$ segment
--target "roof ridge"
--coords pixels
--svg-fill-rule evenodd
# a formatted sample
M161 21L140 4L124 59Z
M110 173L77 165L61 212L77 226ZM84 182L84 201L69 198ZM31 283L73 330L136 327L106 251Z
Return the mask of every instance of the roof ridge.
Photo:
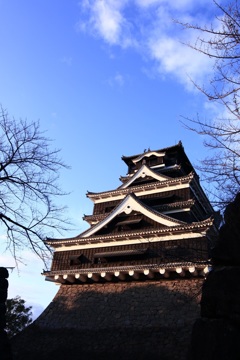
M145 154L151 152L158 152L165 151L171 149L175 147L179 147L183 148L182 142L180 141L176 144L171 146L156 150L150 150L149 148L149 150L145 152ZM140 156L144 154L144 152L134 155L126 156L122 155L122 159L127 159L134 158Z

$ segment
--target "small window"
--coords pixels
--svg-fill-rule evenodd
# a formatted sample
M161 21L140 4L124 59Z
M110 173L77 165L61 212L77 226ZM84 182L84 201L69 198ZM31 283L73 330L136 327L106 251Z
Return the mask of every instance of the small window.
M105 213L108 213L112 211L115 207L116 206L110 206L105 208Z
M103 257L94 257L94 264L106 264L107 263L107 259Z
M148 256L148 249L146 248L144 249L135 249L119 251L104 252L100 253L95 253L94 256L94 263L97 264L105 263L120 262L126 262L143 260L147 258Z
M82 264L87 263L89 262L88 258L87 258L82 254L80 255L76 255L70 256L70 263L71 267L73 265L78 265Z

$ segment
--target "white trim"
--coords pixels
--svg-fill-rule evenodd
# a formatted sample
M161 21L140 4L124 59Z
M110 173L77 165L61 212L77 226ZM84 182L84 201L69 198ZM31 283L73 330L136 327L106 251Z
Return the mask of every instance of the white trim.
M149 166L150 169L164 168L164 170L166 170L178 168L181 166L177 164L176 164L169 166L165 166L165 164L157 164L159 165ZM129 178L133 177L135 173L137 173L138 170L134 170L134 173L128 174L124 176L121 176L119 180L123 182L123 180L121 180L121 178L126 179L128 179L125 181L129 181ZM161 174L164 176L168 177L169 176L165 175ZM169 178L170 180L170 177Z
M145 189L141 190L136 189L136 186L133 190L133 192L139 196L165 192L166 191L170 191L169 189L171 188L171 191L182 189L191 187L189 183L184 183L186 184L173 185L172 187L171 184L167 184L167 185L161 188L155 188L148 190ZM102 198L98 199L93 199L93 198L89 196L89 197L95 204L110 201L120 200L123 199L126 195L126 193L118 195L109 195L108 197L104 196Z
M169 168L167 167L166 167L164 163L162 164L154 165L152 166L148 166L152 169L159 168Z
M147 176L149 176L160 182L163 181L172 180L172 179L166 176L159 174L158 174L145 165L143 165L128 181L119 187L119 189L124 189L128 187L130 185L137 179L141 177L143 178Z
M191 211L191 208L187 207L188 208L184 208L176 209L178 208L173 208L169 210L163 211L161 211L161 214L165 214L166 215L176 213L187 212ZM98 224L100 220L91 220L90 219L86 220L86 221L93 226L94 225ZM152 208L154 211L158 211L159 212L159 210L157 208L157 206L153 206ZM137 222L137 221L138 220L134 221ZM130 220L129 221L130 223Z
M205 277L207 273L211 270L209 265L205 262L200 264L192 263L192 265L189 263L182 263L180 266L178 263L174 263L169 266L157 264L154 264L154 266L138 266L138 268L134 267L128 266L118 270L111 268L90 268L88 272L81 269L77 274L74 270L72 271L67 270L66 274L62 271L57 272L57 275L53 274L50 272L45 276L45 280L52 281L57 285L66 283L66 280L73 283L78 279L84 283L87 283L88 278L92 278L95 282L99 281L101 277L106 279L108 281L112 280L113 276L117 277L121 280L125 280L127 274L135 281L140 279L140 274L144 274L148 278L154 279L156 274L160 274L164 278L168 278L171 273L175 272L184 278L189 273L195 277ZM196 268L194 272L191 271L192 268Z
M99 248L111 246L111 247L118 246L127 245L140 244L138 243L143 244L174 240L191 239L200 238L206 235L206 230L202 231L196 232L194 232L183 234L182 235L176 234L169 234L164 236L158 237L150 237L146 239L141 239L127 240L111 241L102 243L94 244L90 243L68 246L63 246L59 248L55 248L55 252L58 252L74 250L79 250L95 248Z
M174 210L162 211L163 214L179 213L183 212L187 212L191 210L190 208L187 208L183 209L178 209Z
M130 195L129 195L125 197L125 198L116 208L113 212L108 215L107 217L91 228L82 234L81 237L84 238L91 236L102 228L118 215L124 212L129 215L132 211L137 211L146 216L152 220L163 225L168 226L177 226L179 225L179 221L169 218L164 217L160 214L158 215L147 209L138 202Z
M155 155L157 157L164 157L166 153L164 152L159 153L155 151L148 151L150 152L146 152L137 157L133 159L132 160L133 163L135 164L140 161L145 157L149 157L153 155Z

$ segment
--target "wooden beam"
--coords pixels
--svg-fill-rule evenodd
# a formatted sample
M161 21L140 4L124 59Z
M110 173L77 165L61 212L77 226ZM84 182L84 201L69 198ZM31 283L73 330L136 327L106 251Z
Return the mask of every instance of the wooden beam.
M169 275L169 271L165 271L164 276L165 278L169 278L170 274Z
M86 282L87 280L87 275L85 274L81 274L77 273L76 275L75 273L75 277L76 279L81 281L82 282Z
M130 276L137 280L138 280L140 276L139 273L134 271L135 270L131 270L128 272Z
M185 275L185 271L181 268L183 267L176 267L175 272L176 270L176 273L180 275L182 277L186 276Z
M125 280L126 278L126 274L118 271L115 271L114 274L114 276L118 277L120 280Z
M144 269L143 274L144 272L144 275L151 279L154 278L154 273L150 270L148 269Z
M75 277L73 275L65 274L63 275L63 279L69 281L67 282L74 283L75 281Z
M162 268L160 268L159 271L160 274L163 275L166 273L166 269Z
M55 275L54 277L54 281L60 283L64 283L63 277L60 275Z
M101 277L104 278L108 281L110 281L112 278L112 274L104 272L101 272Z
M87 276L88 278L93 280L97 282L98 280L99 282L99 275L97 274L92 273L88 273Z
M197 270L196 270L195 266L190 266L188 270L193 276L197 276L198 274Z
M209 271L209 267L207 266L203 269L202 269L200 274L203 276L207 276L206 275Z

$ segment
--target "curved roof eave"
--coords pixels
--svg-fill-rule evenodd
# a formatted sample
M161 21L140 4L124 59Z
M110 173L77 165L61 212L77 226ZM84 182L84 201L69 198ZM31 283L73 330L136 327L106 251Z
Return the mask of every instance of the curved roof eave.
M180 234L193 231L196 232L200 232L204 231L213 225L213 221L212 217L204 220L200 222L196 222L189 224L186 223L181 225L156 229L141 231L134 231L127 234L127 237L133 239L140 236L144 238L145 237L149 238L149 236L157 236L175 232ZM122 239L126 237L126 233L121 233L117 234L105 235L100 236L84 237L80 236L83 234L78 235L77 237L64 239L48 239L44 241L51 246L61 246L67 243L71 244L75 244L79 243L83 244L88 243L93 243L113 240Z
M170 187L168 186L173 186L179 183L184 183L189 182L194 178L194 174L192 171L191 173L185 176L174 178L167 177L167 180L158 181L148 184L141 185L137 185L132 188L132 192L136 192L137 190L141 191L141 189L145 189L144 190L148 189L152 187L157 188L162 188L163 186ZM115 196L121 194L127 194L129 190L130 189L120 187L116 189L108 191L100 192L87 192L86 196L92 200L103 197L103 195L105 199L108 196Z
M168 147L157 150L148 150L152 153L154 152L158 153L161 152L165 152L171 149L178 148L182 148L183 150L183 146L181 141L179 141L179 143L175 145ZM130 156L124 156L123 154L122 159L122 160L126 161L127 160L131 160L135 158L137 158L142 155L145 154L149 153L147 152L143 153Z
M82 237L88 237L92 235L98 231L104 226L108 224L112 219L124 211L126 214L130 214L133 211L137 211L157 222L164 225L169 226L175 226L181 224L185 224L184 222L177 220L173 219L166 215L161 214L158 212L150 208L144 204L133 194L128 194L114 210L104 219L97 224L80 235Z

